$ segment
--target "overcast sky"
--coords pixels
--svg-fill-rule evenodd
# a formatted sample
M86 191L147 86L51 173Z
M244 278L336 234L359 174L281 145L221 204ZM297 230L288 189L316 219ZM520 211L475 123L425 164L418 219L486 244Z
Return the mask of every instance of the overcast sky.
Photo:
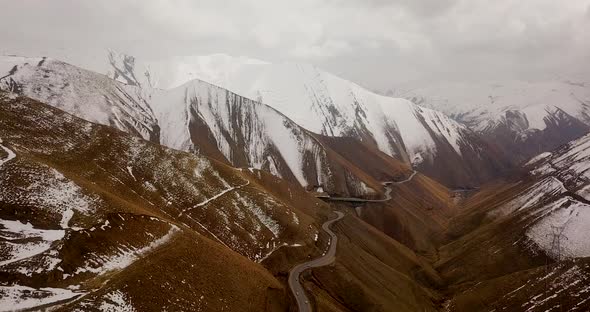
M590 72L590 0L284 0L10 0L0 0L0 54L46 55L58 58L68 58L82 63L101 62L106 58L106 49L110 48L148 60L175 56L219 53L256 58L273 62L291 61L311 63L373 89L381 89L407 81L532 78L550 75Z

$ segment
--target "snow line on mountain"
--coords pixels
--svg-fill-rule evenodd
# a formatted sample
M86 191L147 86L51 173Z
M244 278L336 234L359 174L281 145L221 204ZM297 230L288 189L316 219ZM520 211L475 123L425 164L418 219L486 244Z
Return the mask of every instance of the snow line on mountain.
M179 213L178 217L182 216L184 213L196 208L203 206L216 199L231 191L238 189L239 189L250 184L250 180L245 183L237 186L233 186L224 190L210 198L206 199L206 200L191 207L187 208L183 210Z
M174 224L170 224L170 230L163 236L153 241L148 245L138 249L133 249L117 254L113 257L109 258L97 268L92 268L89 264L85 267L78 268L75 272L74 275L85 272L89 272L101 275L105 273L124 269L139 259L146 254L169 242L172 238L181 229Z

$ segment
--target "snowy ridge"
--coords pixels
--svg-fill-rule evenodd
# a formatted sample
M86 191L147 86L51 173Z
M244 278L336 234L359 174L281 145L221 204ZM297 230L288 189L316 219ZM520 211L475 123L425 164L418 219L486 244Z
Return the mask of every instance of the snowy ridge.
M125 131L141 135L144 139L158 140L159 132L156 121L147 102L149 99L141 88L121 83L115 83L106 76L78 68L59 61L47 58L28 58L0 56L0 90L10 91L21 94L51 105L79 117L94 122L115 127Z
M557 150L551 153L544 153L535 157L527 163L528 168L533 172L541 175L546 174L551 174L560 180L571 189L577 190L583 188L590 183L590 135L587 135L577 140L573 141ZM538 170L542 168L548 168L546 171Z
M454 83L443 83L427 87L420 87L405 91L387 92L409 99L415 103L441 111L466 125L487 140L496 144L515 164L524 161L544 151L550 151L589 132L590 128L590 82L574 81L555 78L551 80Z
M557 230L568 239L562 241L562 254L568 257L590 257L590 242L587 238L587 234L590 230L590 199L588 190L590 189L590 134L578 139L551 153L543 153L530 160L525 166L538 181L527 188L517 197L499 209L503 215L515 212L524 212L527 217L526 226L527 230L526 236L542 249L552 256L557 256L555 248L552 244L552 235Z
M429 154L436 153L435 140L428 130L433 131L435 136L450 143L460 155L461 135L465 128L443 115L433 111L421 109L405 100L386 97L373 93L356 84L337 77L310 65L294 64L275 64L218 54L209 56L196 56L170 60L168 64L168 70L162 69L163 73L175 77L170 84L162 87L174 86L179 82L197 78L214 84L246 97L253 99L271 106L287 116L302 127L316 133L331 136L353 136L370 138L380 150L392 156L409 152L399 148L403 143L409 151L410 160L418 152ZM402 133L403 142L397 142L398 132ZM163 62L159 62L159 68L165 68ZM444 124L444 129L436 126ZM421 120L427 121L426 126Z
M320 159L325 156L320 145L304 130L287 118L271 108L199 80L195 80L168 91L158 91L153 94L153 109L161 125L162 133L162 144L173 148L185 150L198 149L191 136L190 129L197 123L205 124L214 138L218 150L235 166L244 165L258 169L264 169L278 176L285 176L285 171L295 177L302 186L315 185L323 181L311 180L305 177L304 155L314 155L315 171L325 175L329 174L322 166L325 162ZM245 158L246 163L240 164L239 158ZM324 176L323 180L330 179Z
M408 92L398 91L396 95L411 99L419 104L433 108L455 117L474 127L474 129L481 130L492 127L502 119L508 110L516 110L525 114L528 123L523 130L533 129L542 130L546 127L546 119L559 110L586 122L590 122L587 114L590 101L590 88L587 83L569 81L549 80L547 81L516 81L473 83L446 83L425 87L415 88Z
M331 176L333 168L329 168L325 149L305 130L283 115L272 108L200 80L194 80L176 88L168 90L152 88L145 75L133 74L135 61L127 57L120 62L114 59L111 65L117 68L117 79L128 84L51 59L25 59L17 57L2 57L3 69L7 70L0 80L0 89L13 91L44 102L87 120L114 127L179 150L198 152L204 146L214 146L226 160L235 166L254 167L303 185L323 185L328 189L334 189L335 183ZM358 189L360 179L353 174L347 174L352 189Z
M428 175L448 185L458 186L473 185L486 181L498 174L508 163L505 157L469 129L440 112L418 106L405 99L383 96L370 91L354 83L330 74L310 65L286 63L273 64L246 58L218 54L207 56L179 57L164 61L142 62L135 59L133 65L136 73L149 71L149 77L157 77L161 88L184 88L196 79L210 83L231 92L270 106L278 111L303 128L320 135L352 137L404 162L413 164ZM279 176L283 176L275 161L269 160L262 168ZM216 142L225 156L229 146L223 142ZM127 57L123 54L118 57L124 61ZM139 82L143 85L149 85L147 81ZM158 120L163 122L160 114Z

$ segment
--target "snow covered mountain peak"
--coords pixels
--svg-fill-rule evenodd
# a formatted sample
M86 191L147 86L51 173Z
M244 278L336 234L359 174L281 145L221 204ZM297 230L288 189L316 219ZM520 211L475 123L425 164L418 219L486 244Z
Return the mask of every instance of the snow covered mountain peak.
M485 138L496 141L509 154L514 156L516 161L523 161L543 151L549 151L586 133L590 128L590 83L579 78L575 79L557 78L533 81L520 81L452 83L441 83L425 87L412 88L411 91L399 91L391 93L411 100L415 103L441 111L464 123Z
M221 53L199 56L178 56L163 60L147 61L139 59L129 55L110 50L108 56L108 61L106 74L122 82L127 83L125 80L117 79L117 72L123 72L129 75L136 76L142 84L146 84L161 89L169 89L178 87L192 80L197 79L202 80L217 85L223 86L230 76L245 66L266 65L267 62L260 60L243 56L236 57Z
M235 165L261 168L307 186L322 185L328 181L330 168L323 166L327 156L324 147L312 136L347 137L412 165L447 185L460 186L476 185L498 174L505 166L494 150L468 129L440 112L419 106L405 99L382 96L351 82L309 65L287 63L273 64L245 58L233 58L226 55L186 58L181 62L170 61L147 64L131 56L110 52L108 59L110 78L58 61L31 62L18 58L5 59L0 88L7 90L17 88L23 94L55 106L88 120L116 127L173 148L192 151L205 150L212 156ZM342 179L339 185L359 185L360 181L344 183ZM163 89L157 86L176 85L179 87Z
M285 62L274 64L244 57L233 57L223 54L182 57L140 65L135 61L136 72L147 71L152 79L157 76L158 86L179 86L188 81L196 79L210 83L245 97L270 106L282 113L297 124L314 133L327 136L352 137L374 147L388 155L418 166L433 168L439 166L442 158L451 168L464 167L453 162L463 162L466 157L483 158L479 154L488 148L480 146L482 142L474 142L474 134L467 128L442 113L416 105L406 99L383 96L368 90L357 84L324 71L314 65ZM125 60L128 56L120 55L120 59Z
M554 113L556 109L560 109L572 116L584 116L584 108L590 101L590 86L587 82L563 79L562 80L524 81L517 80L498 82L463 83L459 82L437 84L427 87L419 87L407 92L397 92L397 95L410 99L419 104L439 110L472 126L477 130L482 130L500 121L506 112L517 110L525 113L528 123L526 129L544 130L547 126L544 118L549 114Z

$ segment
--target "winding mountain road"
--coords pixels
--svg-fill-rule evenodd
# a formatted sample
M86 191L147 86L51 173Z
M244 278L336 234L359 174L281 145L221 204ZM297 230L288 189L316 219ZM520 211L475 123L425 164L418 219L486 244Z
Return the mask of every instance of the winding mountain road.
M300 264L291 269L288 280L288 284L296 300L299 312L311 312L312 308L306 293L299 279L302 272L310 268L325 266L330 264L335 261L335 257L338 239L336 235L330 228L331 225L344 217L344 213L338 211L334 211L338 217L327 221L322 226L323 230L330 235L330 245L326 253L322 256L313 260ZM329 197L324 199L339 201L378 202L384 202L390 200L392 191L391 184L403 184L413 179L417 172L418 171L414 171L406 180L395 182L384 182L385 188L386 186L385 198L381 199L372 199L374 200L355 198L337 198Z
M344 213L335 210L337 217L326 222L322 226L323 230L329 234L331 238L330 241L330 245L326 253L322 257L297 265L290 271L288 283L296 299L299 312L311 312L312 310L309 300L299 280L300 274L307 269L311 268L324 266L332 263L335 259L337 243L338 238L334 232L330 228L331 225L344 217Z
M393 182L384 182L386 190L385 194L385 198L381 199L368 199L349 197L339 197L321 196L317 196L317 198L328 201L356 202L362 203L381 202L389 201L392 197L391 196L392 188L388 186L393 184L397 185L402 184L411 181L417 173L417 171L413 171L413 173L406 179L401 181Z

